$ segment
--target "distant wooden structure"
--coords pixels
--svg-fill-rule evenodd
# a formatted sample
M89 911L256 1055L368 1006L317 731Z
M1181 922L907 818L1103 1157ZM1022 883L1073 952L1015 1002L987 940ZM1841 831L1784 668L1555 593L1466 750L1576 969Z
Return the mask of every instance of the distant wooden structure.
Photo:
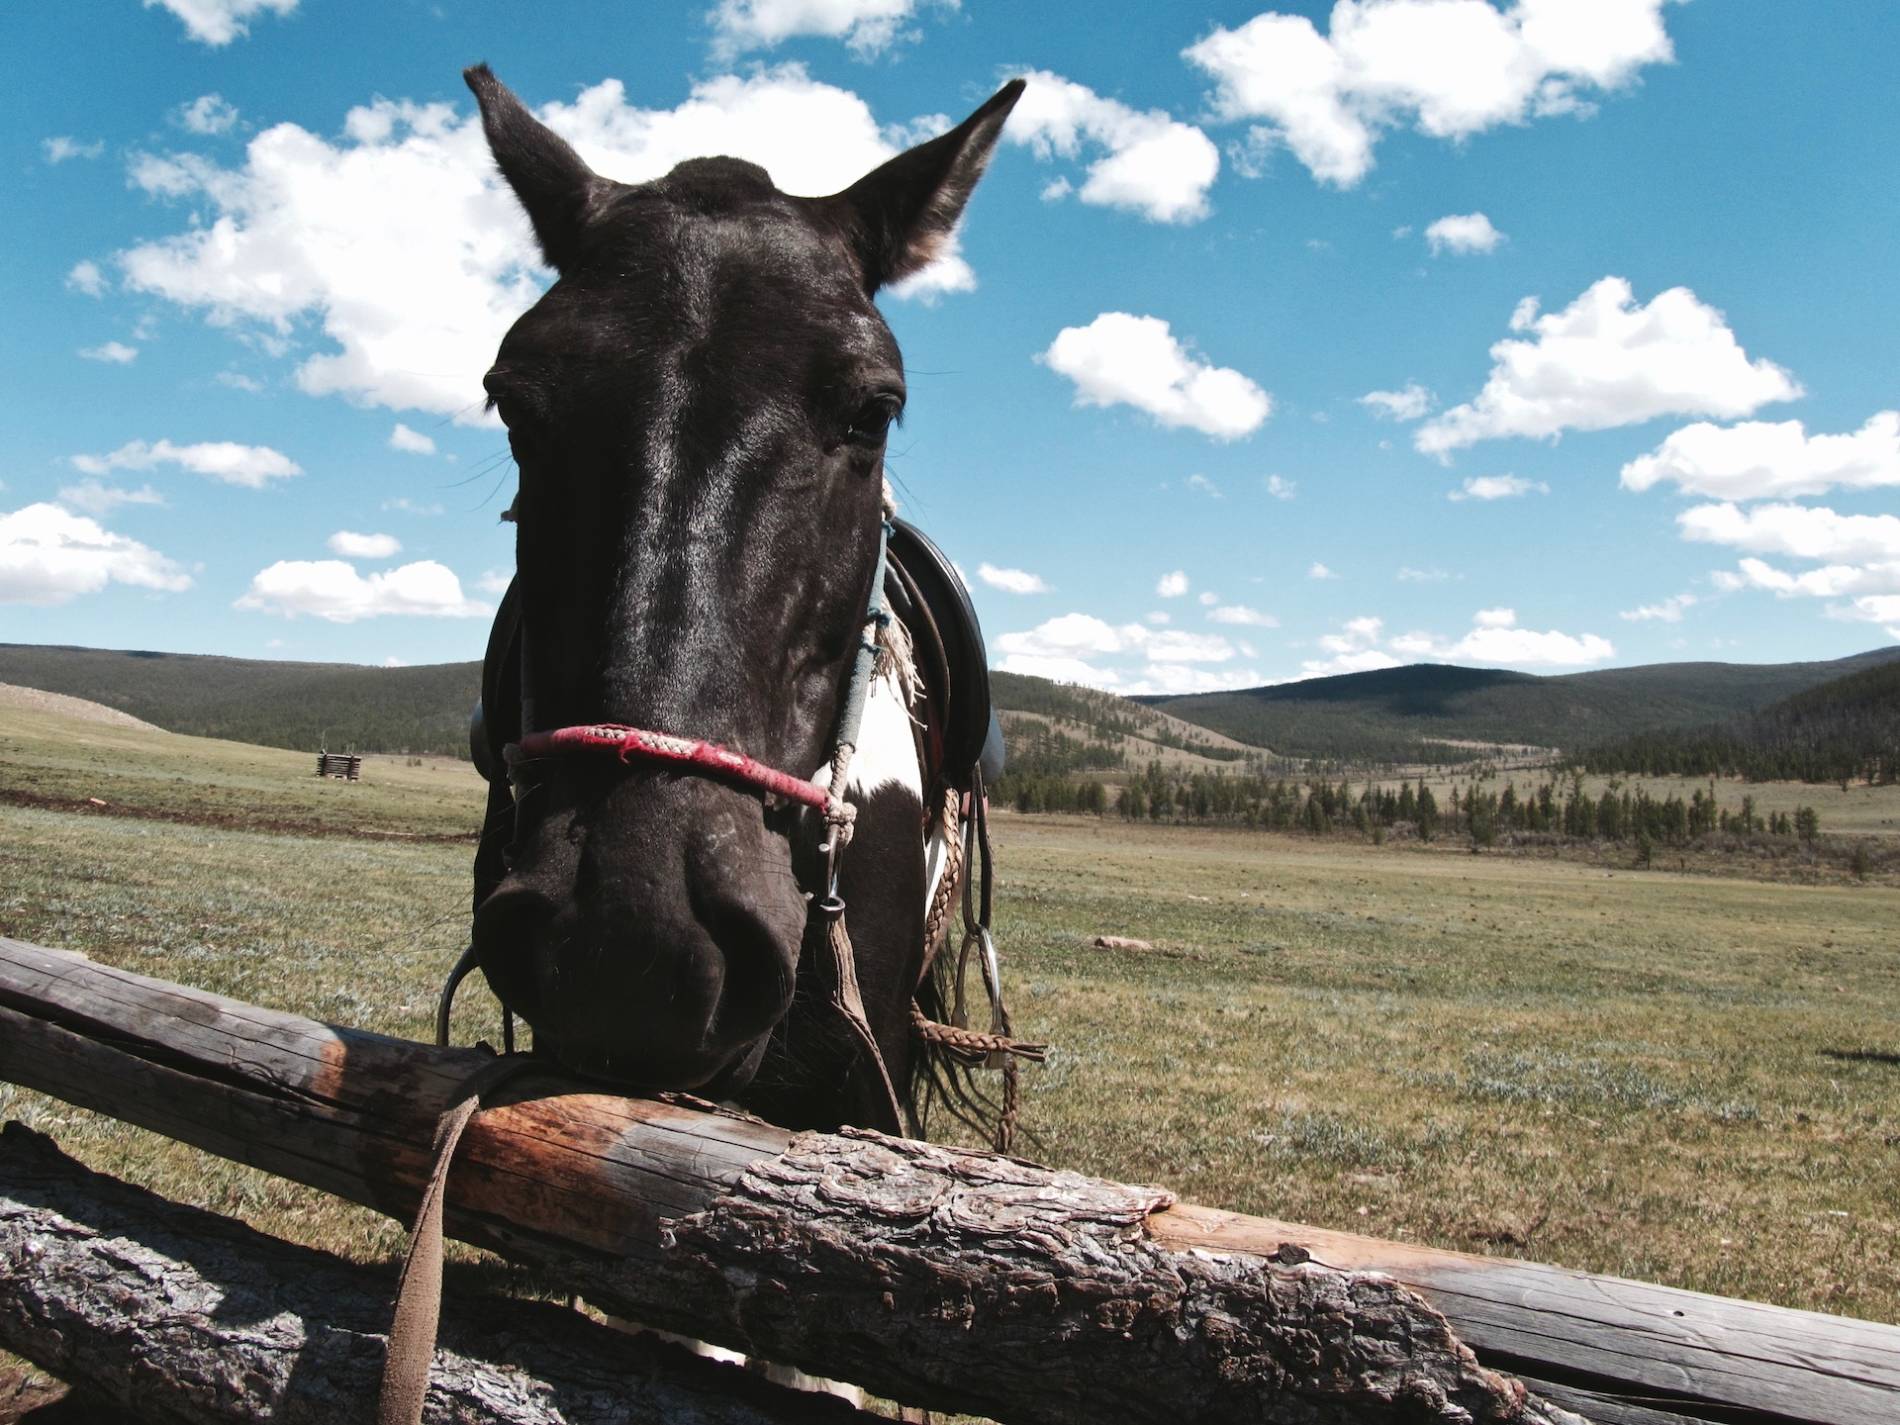
M317 755L317 775L351 782L360 781L362 758L357 754L333 753L321 749Z

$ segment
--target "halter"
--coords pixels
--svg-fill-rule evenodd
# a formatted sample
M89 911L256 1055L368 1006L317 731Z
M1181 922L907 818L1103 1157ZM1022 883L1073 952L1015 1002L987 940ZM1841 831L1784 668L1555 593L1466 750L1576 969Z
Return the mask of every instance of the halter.
M960 609L952 626L939 626L926 584L950 566L922 534L896 521L887 502L880 524L876 565L823 786L716 743L679 734L615 723L594 723L521 733L501 750L510 767L526 760L569 755L611 755L623 765L650 761L725 780L817 810L828 824L822 891L808 891L808 932L820 931L831 958L831 1004L862 1047L883 1094L887 1131L901 1134L906 1117L863 1006L839 885L842 857L854 830L856 810L845 798L851 766L884 643L896 621L886 594L887 576L896 581L900 597L926 631L946 697L956 677L982 681L981 720L938 731L940 759L951 765L968 760L967 776L945 775L949 785L943 810L948 858L927 917L923 976L933 964L961 871L966 941L958 959L952 1024L931 1021L913 1002L912 1032L963 1062L1005 1070L1005 1112L998 1126L998 1148L1008 1148L1017 1098L1013 1058L1042 1059L1043 1047L1013 1040L990 935L989 851L981 766L1000 759L1000 741L989 708L980 634L959 583L955 587ZM988 1034L968 1027L962 974L974 947L991 1013ZM437 1043L446 1043L454 993L476 962L472 943L451 971L437 1006ZM484 684L488 684L509 652L511 587L485 659ZM506 772L482 756L489 740L480 705L471 732L472 750L494 789L505 785ZM892 557L891 543L900 532L923 580ZM969 793L971 814L958 828L959 786ZM978 915L969 899L979 866L984 878ZM513 1050L513 1014L504 1004L504 1047Z

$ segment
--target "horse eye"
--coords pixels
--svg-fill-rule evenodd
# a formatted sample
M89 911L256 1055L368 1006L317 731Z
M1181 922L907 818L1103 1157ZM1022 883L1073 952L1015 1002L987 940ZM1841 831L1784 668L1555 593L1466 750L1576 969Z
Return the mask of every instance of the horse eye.
M885 392L871 398L860 407L852 418L847 433L852 442L869 445L885 440L890 426L901 414L903 404L902 398L893 393Z

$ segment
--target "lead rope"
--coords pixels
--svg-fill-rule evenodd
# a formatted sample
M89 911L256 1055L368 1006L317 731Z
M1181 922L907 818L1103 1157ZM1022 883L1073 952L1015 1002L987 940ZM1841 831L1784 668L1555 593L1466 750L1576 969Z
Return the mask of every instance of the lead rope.
M429 1384L439 1325L444 1253L443 1211L448 1173L464 1131L486 1094L536 1065L526 1056L509 1055L493 1058L462 1082L459 1098L442 1112L435 1129L432 1168L425 1183L397 1287L395 1308L388 1336L376 1417L377 1425L420 1425Z

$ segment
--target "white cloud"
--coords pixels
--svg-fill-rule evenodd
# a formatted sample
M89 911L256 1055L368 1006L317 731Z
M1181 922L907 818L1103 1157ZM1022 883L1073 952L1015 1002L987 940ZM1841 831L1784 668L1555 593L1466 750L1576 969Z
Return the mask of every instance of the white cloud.
M1535 481L1513 475L1467 477L1459 489L1447 493L1447 499L1457 502L1468 500L1490 501L1499 499L1520 497L1532 493L1549 494L1547 482Z
M80 349L77 354L85 359L111 364L129 364L137 358L140 349L112 340L95 347Z
M1340 578L1338 574L1322 562L1314 561L1309 567L1306 577L1316 580L1330 580Z
M1105 407L1121 402L1148 413L1164 426L1193 428L1218 440L1231 441L1255 431L1272 413L1272 398L1249 378L1234 369L1215 367L1196 358L1190 346L1176 339L1164 319L1107 311L1083 327L1064 328L1038 360L1076 384L1075 405Z
M279 561L259 572L233 607L295 617L303 613L341 624L381 616L480 617L492 612L489 606L465 597L455 573L436 561L418 561L363 578L352 565L339 560Z
M1860 566L1834 564L1793 574L1750 556L1739 561L1739 574L1720 573L1717 581L1732 589L1751 587L1770 590L1780 595L1831 598L1870 593L1900 593L1900 559L1876 561Z
M495 568L484 571L476 581L476 587L481 592L497 598L504 594L513 580L514 571L510 569Z
M1485 0L1339 0L1325 36L1304 16L1266 12L1233 29L1217 28L1183 53L1215 81L1214 108L1225 120L1257 120L1248 137L1257 154L1283 144L1321 181L1347 187L1358 183L1373 165L1373 150L1382 131L1408 124L1436 138L1459 140L1492 127L1550 115L1592 113L1589 93L1626 87L1645 65L1671 61L1673 51L1661 20L1665 0L1523 0L1503 11Z
M1450 572L1441 568L1420 568L1409 566L1401 566L1396 572L1395 578L1401 582L1424 583L1444 582L1452 578Z
M1004 633L996 641L1005 671L1022 672L1131 693L1192 691L1249 685L1261 681L1253 669L1226 668L1241 652L1226 637L1136 624L1113 625L1092 615L1074 612L1050 619L1028 631ZM1222 665L1217 671L1196 665ZM1119 668L1108 660L1122 660Z
M1298 487L1297 482L1289 480L1277 474L1272 474L1266 477L1265 484L1268 493L1274 498L1285 501L1295 499Z
M1193 473L1188 476L1185 483L1189 490L1205 494L1216 500L1224 499L1224 494L1210 478L1200 473Z
M183 23L190 38L212 47L221 47L248 33L249 20L265 11L284 17L296 9L299 0L144 0L145 9L161 5Z
M1331 657L1303 661L1301 667L1302 677L1323 677L1399 666L1399 661L1377 647L1382 635L1383 621L1375 616L1360 616L1347 621L1340 633L1321 636L1317 642Z
M1050 592L1050 586L1038 575L1021 569L998 567L986 562L979 565L978 576L985 585L1013 594L1026 595Z
M395 537L385 533L361 533L340 529L325 541L331 552L344 558L369 559L377 560L390 558L401 551L401 542Z
M1131 210L1155 222L1186 223L1208 216L1207 193L1219 171L1219 153L1213 142L1198 128L1175 120L1160 109L1140 111L1051 72L1033 71L1023 75L1029 84L1005 126L1005 139L1030 146L1039 159L1077 159L1085 146L1106 151L1090 163L1076 195L1085 203ZM1072 188L1065 178L1043 190L1045 200L1064 197Z
M1481 440L1509 436L1549 438L1568 430L1597 430L1637 423L1665 415L1698 415L1732 419L1751 414L1759 405L1801 396L1801 387L1787 371L1764 359L1751 362L1720 313L1684 287L1670 288L1640 307L1626 279L1605 276L1562 311L1538 316L1536 299L1524 298L1510 320L1511 330L1533 334L1526 339L1504 339L1490 349L1494 364L1486 384L1474 401L1451 408L1419 429L1414 444L1419 451L1441 457Z
M100 297L106 289L106 277L96 262L83 260L73 266L65 280L69 288L91 297Z
M1146 616L1146 621L1153 626L1166 626L1172 622L1172 617L1168 612L1160 610L1150 611Z
M1165 574L1157 581L1155 592L1159 597L1168 598L1180 597L1186 593L1191 585L1185 571L1177 570Z
M1702 421L1672 432L1654 451L1623 466L1620 479L1623 487L1643 492L1661 481L1673 481L1684 493L1734 500L1822 494L1836 487L1858 489L1900 485L1900 410L1876 412L1857 433L1808 436L1801 421L1747 422L1724 428Z
M1207 616L1210 621L1226 625L1272 628L1279 626L1279 620L1273 615L1244 605L1228 604L1211 608Z
M1803 559L1853 563L1900 559L1900 518L1892 515L1841 515L1829 508L1781 504L1756 505L1745 511L1731 503L1696 506L1678 515L1678 524L1684 539L1726 545L1759 554L1779 554Z
M1487 216L1480 211L1462 215L1445 215L1427 226L1424 235L1434 256L1446 252L1461 255L1493 252L1505 239L1505 235L1495 228Z
M425 455L434 455L437 449L434 439L412 429L404 423L396 422L387 443L391 449L403 452Z
M179 592L191 586L191 579L176 563L137 541L105 530L94 520L48 503L36 503L0 517L0 602L51 606L103 589L110 581L165 592Z
M1199 604L1204 607L1212 607L1220 603L1220 598L1218 594L1212 591L1203 591L1197 597Z
M1454 642L1426 633L1410 633L1390 639L1388 646L1401 653L1444 661L1511 667L1576 667L1603 662L1615 656L1612 642L1593 633L1573 635L1554 630L1541 632L1518 627L1515 611L1504 607L1477 611L1472 629Z
M123 505L164 505L161 493L148 484L134 490L107 485L95 479L88 479L74 485L61 487L57 497L59 503L96 516L105 516Z
M334 140L286 122L253 136L239 166L226 168L192 154L139 162L132 178L157 196L194 197L206 208L177 233L118 254L128 286L203 313L212 324L298 352L297 384L309 394L340 394L360 404L444 414L466 424L483 424L481 378L509 324L539 296L545 277L528 224L498 175L471 107L381 99L351 110ZM722 153L760 162L786 191L818 195L843 188L897 152L865 102L852 92L812 80L800 66L789 65L704 80L674 109L642 109L628 103L621 82L612 79L583 90L571 103L545 105L539 113L601 173L630 183L653 179L687 158ZM969 288L976 278L954 253L903 285L913 296Z
M1674 624L1680 622L1684 611L1700 602L1697 595L1690 593L1682 593L1667 598L1656 604L1643 605L1619 613L1619 618L1633 622L1658 621Z
M1356 399L1381 418L1404 422L1421 419L1432 409L1434 398L1430 390L1415 382L1411 382L1399 391L1374 390Z
M70 136L59 135L46 138L42 142L42 151L47 164L56 165L75 159L95 159L103 153L103 141L82 142Z
M300 475L303 469L280 451L264 446L249 446L231 442L206 442L180 446L165 438L154 442L135 440L106 455L81 454L71 457L71 464L83 473L99 475L118 469L148 470L169 463L222 482L255 489L265 487L270 480Z
M789 39L806 36L842 40L860 58L872 58L897 43L918 38L918 32L905 26L922 7L919 0L721 0L708 17L715 32L714 53L725 60L749 50L772 48ZM947 10L958 9L959 0L933 0Z
M230 370L223 370L215 374L214 380L220 385L254 394L261 392L264 388L262 381L243 373Z
M219 135L230 131L238 121L239 111L216 93L208 93L180 106L174 113L174 121L189 132L207 136Z

